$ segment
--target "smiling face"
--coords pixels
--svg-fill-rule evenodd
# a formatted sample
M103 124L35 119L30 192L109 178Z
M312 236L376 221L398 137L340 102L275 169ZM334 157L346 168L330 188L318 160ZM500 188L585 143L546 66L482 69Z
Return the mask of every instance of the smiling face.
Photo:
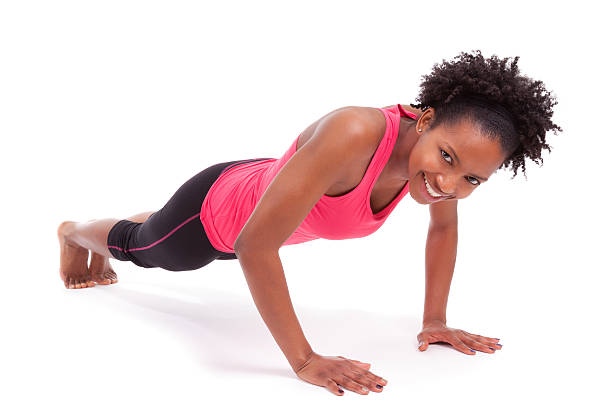
M430 204L437 201L446 200L456 200L466 198L498 169L506 158L499 142L492 140L481 132L478 126L468 119L462 120L452 125L440 124L431 128L433 109L429 108L421 117L416 125L418 139L410 153L408 164L408 172L411 183L410 194L414 200L421 204Z

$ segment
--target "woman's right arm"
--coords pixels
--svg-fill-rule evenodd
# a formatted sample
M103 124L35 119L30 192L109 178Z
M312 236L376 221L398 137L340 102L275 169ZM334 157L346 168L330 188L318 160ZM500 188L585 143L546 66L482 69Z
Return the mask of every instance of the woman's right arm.
M341 180L355 160L363 160L363 152L369 151L373 140L372 127L359 108L346 108L332 112L321 120L308 142L297 151L281 169L265 191L234 243L234 250L242 268L255 303L261 316L292 367L296 373L316 355L305 338L291 302L282 264L278 253L281 246L298 227L324 193L335 183Z
M245 275L251 294L259 312L275 340L283 352L294 372L298 371L311 355L313 351L305 337L291 302L285 277L278 251L246 252L235 251Z
M350 163L358 158L361 144L368 141L361 135L366 131L356 112L351 107L332 112L320 121L311 138L283 166L267 188L234 243L234 250L243 270L252 295L258 310L295 372L306 360L312 351L303 333L292 306L281 261L278 252L283 243L290 237L324 193L342 178Z

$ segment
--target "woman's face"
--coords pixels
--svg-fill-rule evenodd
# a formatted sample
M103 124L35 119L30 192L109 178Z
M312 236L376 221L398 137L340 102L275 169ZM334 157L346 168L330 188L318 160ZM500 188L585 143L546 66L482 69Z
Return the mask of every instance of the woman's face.
M423 129L416 143L410 152L408 169L410 182L410 194L414 200L421 204L429 204L443 200L456 200L465 198L486 181L503 163L505 156L499 143L481 134L479 127L468 120L459 121L457 124L449 126L442 124L432 129L428 128L432 120L425 115L431 116L433 109L429 109L422 116L416 125L416 129ZM428 192L425 180L433 191L433 195Z

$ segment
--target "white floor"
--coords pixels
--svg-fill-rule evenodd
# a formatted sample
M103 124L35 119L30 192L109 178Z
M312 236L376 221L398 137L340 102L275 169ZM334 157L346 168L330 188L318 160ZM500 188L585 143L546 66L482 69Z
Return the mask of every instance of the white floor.
M54 401L68 407L87 406L102 407L117 403L144 406L199 406L213 402L234 405L261 402L306 406L336 398L325 390L297 379L256 311L237 261L218 261L198 271L178 272L139 268L126 262L111 261L121 280L115 285L76 290L65 289L57 274L57 243L48 238L45 248L16 264L9 264L3 287L3 398L13 398L12 406L33 406ZM582 296L586 290L595 298L600 290L571 277L571 271L551 261L548 273L535 267L517 271L499 264L495 273L481 266L479 270L468 270L468 261L457 268L449 303L449 325L487 336L502 338L503 349L492 354L465 355L444 344L432 344L426 352L417 351L416 335L420 329L423 272L415 269L420 260L401 262L400 253L378 262L373 256L357 259L355 254L383 250L381 242L394 233L379 231L378 244L369 238L339 243L330 241L283 248L281 252L294 305L309 341L317 353L342 356L372 363L371 371L390 381L383 393L363 396L348 392L341 398L354 404L392 406L402 403L446 405L465 400L476 406L558 405L564 403L600 406L607 379L597 374L598 368L610 363L610 352L597 331L606 330L589 311L599 302Z
M3 268L0 289L0 407L75 407L144 406L148 407L267 406L307 407L333 403L353 406L502 407L568 406L609 407L611 282L608 191L612 147L606 125L609 89L604 13L582 1L580 8L555 2L553 15L545 2L516 1L502 13L512 27L501 26L499 9L479 1L415 4L404 2L269 2L142 2L131 0L102 2L2 2L0 6L0 99L2 252ZM111 261L120 279L117 285L67 291L59 278L59 246L54 232L61 221L126 216L160 208L182 183L203 168L222 161L281 156L301 130L328 111L347 105L376 106L414 102L421 77L437 62L479 47L485 55L520 56L521 72L545 82L559 97L554 119L565 131L548 139L554 151L545 153L542 169L528 161L528 181L503 170L460 205L459 251L447 311L449 326L500 339L504 349L491 354L465 355L445 344L432 344L426 352L416 351L423 307L424 251L429 211L406 196L379 231L360 240L310 242L280 249L294 307L312 348L322 355L339 355L372 363L371 371L389 380L385 391L364 396L347 391L341 398L296 378L257 311L237 261L217 261L198 271L178 272L139 268L127 262Z

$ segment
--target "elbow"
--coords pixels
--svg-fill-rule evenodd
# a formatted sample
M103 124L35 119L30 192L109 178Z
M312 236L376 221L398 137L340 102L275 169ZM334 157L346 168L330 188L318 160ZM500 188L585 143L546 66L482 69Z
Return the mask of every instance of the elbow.
M243 251L245 247L245 244L238 238L237 238L233 245L233 249L235 254L237 255Z
M255 247L255 246L251 241L251 240L240 239L240 237L238 237L235 241L233 245L233 249L236 256L239 256L239 254L252 251Z

